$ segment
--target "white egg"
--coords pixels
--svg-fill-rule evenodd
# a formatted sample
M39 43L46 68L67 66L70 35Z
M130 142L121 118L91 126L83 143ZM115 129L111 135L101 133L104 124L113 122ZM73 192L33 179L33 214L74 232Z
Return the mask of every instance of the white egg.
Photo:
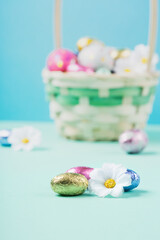
M92 68L95 70L99 69L97 68L105 67L109 69L112 69L113 65L113 60L111 57L110 53L113 48L106 47L106 46L101 43L95 42L93 42L88 46L81 50L78 56L78 60L79 64L83 66Z
M103 45L97 43L93 43L81 50L78 56L78 61L80 65L87 67L93 68L95 70L101 67L102 65L102 61L101 61L103 57L103 53L104 47Z
M114 65L114 59L112 57L112 52L116 50L112 47L109 47L105 46L103 50L102 65L102 67L109 68L107 69L112 70Z

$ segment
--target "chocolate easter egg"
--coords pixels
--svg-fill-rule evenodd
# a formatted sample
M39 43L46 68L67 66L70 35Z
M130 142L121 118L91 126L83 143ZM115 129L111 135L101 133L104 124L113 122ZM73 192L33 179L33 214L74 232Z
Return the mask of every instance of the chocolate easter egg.
M74 167L66 171L70 173L75 173L84 175L89 181L90 177L90 174L93 169L93 168L81 166L77 166L79 167Z
M119 49L113 49L115 50L111 51L111 53L110 53L112 58L116 60L120 58L126 58L130 56L131 52L131 50L129 49L123 49L117 50Z
M11 133L11 130L3 129L4 130L0 130L0 144L5 147L10 147L11 145L8 141L8 139Z
M131 185L126 187L124 187L124 191L126 192L131 190L137 187L138 187L138 186L140 182L140 177L135 171L128 169L127 168L127 173L125 174L129 174L131 177Z
M88 37L84 37L80 38L77 42L77 47L80 52L84 47L85 47L89 45L93 42L93 39Z
M72 63L76 63L77 62L77 58L75 54L72 52L68 50L64 49L59 49L55 50L48 56L47 61L47 66L50 71L62 71L62 72L66 71L67 67Z
M109 69L112 69L113 65L113 60L110 55L111 48L105 46L100 43L93 43L91 44L83 49L82 49L78 55L78 63L83 66L91 68L95 70L99 69L97 68L105 67Z
M148 142L148 139L146 134L142 130L136 129L131 129L133 130L129 130L121 134L119 138L119 142L121 146L124 151L130 154L134 154L139 153L145 148Z
M63 173L65 174L61 174L55 177L51 180L51 186L54 192L55 192L61 195L68 196L74 196L78 195L83 194L86 189L87 189L88 185L88 181L85 176L81 175L82 174L72 173Z
M92 44L82 49L78 55L78 63L83 66L91 68L95 70L101 67L102 66L103 56L104 46L103 46L99 44Z

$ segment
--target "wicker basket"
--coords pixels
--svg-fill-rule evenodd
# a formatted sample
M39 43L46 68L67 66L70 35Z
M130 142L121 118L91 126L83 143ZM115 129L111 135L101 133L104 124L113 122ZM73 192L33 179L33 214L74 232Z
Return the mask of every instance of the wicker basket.
M154 52L156 35L157 11L157 0L151 0L151 13L150 36L149 41L150 49L148 65L148 71L145 75L123 76L117 74L113 74L108 76L102 74L75 73L51 72L46 69L43 70L43 76L46 86L46 90L50 104L50 108L51 118L55 119L57 127L62 135L68 138L80 140L89 140L93 141L108 140L117 140L120 134L124 131L133 128L144 128L152 108L156 87L158 80L158 74L151 74L150 71L151 60ZM56 37L57 49L61 46L60 41L61 37L60 30L60 0L56 0L56 22Z

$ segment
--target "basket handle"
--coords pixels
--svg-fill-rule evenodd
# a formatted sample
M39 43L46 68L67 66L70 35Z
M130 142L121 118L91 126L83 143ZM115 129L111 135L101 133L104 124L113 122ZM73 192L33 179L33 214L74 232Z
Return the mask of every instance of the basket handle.
M156 0L150 0L150 14L149 33L148 41L149 49L149 54L148 59L147 72L150 72L151 70L151 63L153 55L155 51L156 41L157 36L158 14L158 1ZM55 0L55 12L54 16L55 30L54 32L55 36L55 42L56 48L60 48L62 43L61 22L61 10L62 0Z

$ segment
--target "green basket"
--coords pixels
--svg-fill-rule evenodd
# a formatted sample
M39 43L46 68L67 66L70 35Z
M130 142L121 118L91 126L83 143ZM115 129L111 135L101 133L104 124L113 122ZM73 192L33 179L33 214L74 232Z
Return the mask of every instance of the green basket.
M73 73L51 72L44 68L43 72L43 76L46 88L47 97L50 102L50 108L51 118L55 119L56 123L61 135L72 139L96 141L101 140L117 140L120 134L127 129L136 128L144 128L152 108L158 77L157 75L131 76L133 77L113 75L107 76L99 75L95 73L86 75L86 73Z

